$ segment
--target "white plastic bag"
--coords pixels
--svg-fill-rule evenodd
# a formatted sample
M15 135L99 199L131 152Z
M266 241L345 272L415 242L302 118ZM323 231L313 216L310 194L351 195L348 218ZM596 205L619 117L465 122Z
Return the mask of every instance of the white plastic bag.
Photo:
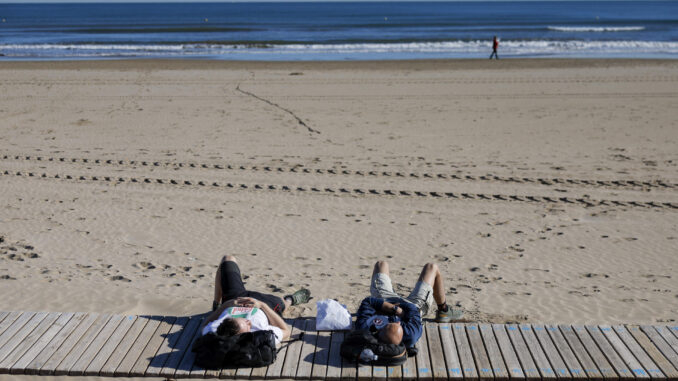
M316 327L317 330L347 330L351 328L351 316L345 305L343 305L332 299L327 299L316 302L317 306Z

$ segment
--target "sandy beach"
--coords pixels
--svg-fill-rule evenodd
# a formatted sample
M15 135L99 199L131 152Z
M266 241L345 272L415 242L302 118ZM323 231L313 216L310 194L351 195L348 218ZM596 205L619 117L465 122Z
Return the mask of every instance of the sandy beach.
M353 310L367 293L372 264L380 259L391 262L395 288L409 293L424 262L437 262L445 276L448 301L464 308L468 320L491 322L590 323L673 323L678 317L678 62L643 60L488 60L303 63L183 61L0 62L0 310L71 311L192 316L210 309L215 269L222 255L236 255L249 288L286 295L301 286L312 289L312 303L291 308L287 316L315 316L315 301L333 297Z

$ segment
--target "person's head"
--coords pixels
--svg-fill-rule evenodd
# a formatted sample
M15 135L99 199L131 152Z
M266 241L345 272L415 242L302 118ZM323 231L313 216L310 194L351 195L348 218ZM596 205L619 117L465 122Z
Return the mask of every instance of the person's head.
M228 318L224 319L217 329L217 335L232 336L251 331L251 321L243 318Z
M402 327L398 321L394 323L389 323L387 324L379 330L379 340L385 343L390 344L394 344L399 345L402 341L403 335L403 331Z

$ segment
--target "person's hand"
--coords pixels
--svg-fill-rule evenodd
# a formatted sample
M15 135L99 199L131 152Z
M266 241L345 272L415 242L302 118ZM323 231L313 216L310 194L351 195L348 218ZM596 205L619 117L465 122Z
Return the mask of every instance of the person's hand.
M239 297L236 302L238 306L246 307L261 308L261 304L262 302L254 298L248 297Z
M220 303L220 307L232 307L237 305L237 300L235 299L231 299L226 301L221 304Z
M399 303L394 303L393 306L393 311L394 315L398 317L402 317L403 313L403 309L401 307L400 309Z

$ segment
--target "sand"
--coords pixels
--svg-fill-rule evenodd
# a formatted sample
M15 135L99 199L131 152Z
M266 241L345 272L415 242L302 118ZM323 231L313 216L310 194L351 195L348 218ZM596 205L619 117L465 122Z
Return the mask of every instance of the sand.
M579 323L673 323L678 316L678 61L622 60L507 60L495 61L446 61L275 63L185 61L143 61L0 63L0 310L71 311L174 315L192 315L210 309L215 269L222 255L236 255L250 289L286 294L302 286L311 288L315 301L333 297L353 310L369 291L369 277L375 260L389 260L396 290L408 293L424 263L436 262L444 273L448 302L462 306L469 320L500 322ZM290 308L286 316L315 316L315 303Z

